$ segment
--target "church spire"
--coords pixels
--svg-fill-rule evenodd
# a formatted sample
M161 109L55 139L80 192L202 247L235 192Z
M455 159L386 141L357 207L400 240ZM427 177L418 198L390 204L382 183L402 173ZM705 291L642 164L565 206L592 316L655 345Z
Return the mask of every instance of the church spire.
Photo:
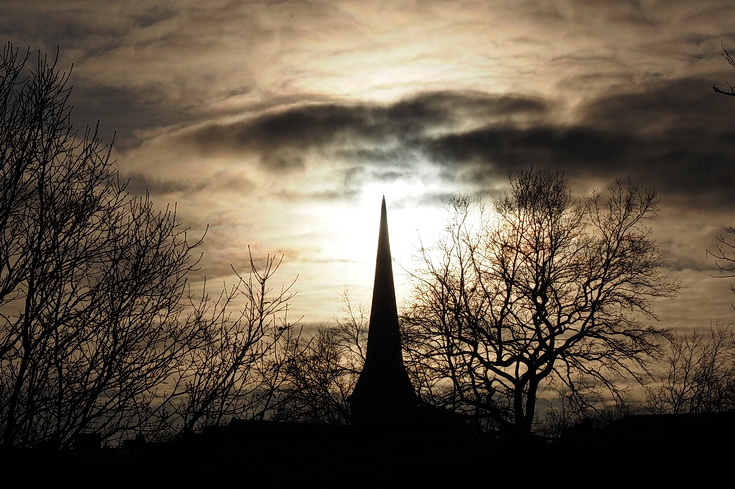
M350 400L352 418L353 424L374 427L381 425L392 425L403 423L417 405L417 397L409 379L403 363L393 275L387 219L386 202L383 196L381 207L381 214L372 301L368 337L368 343L365 364Z

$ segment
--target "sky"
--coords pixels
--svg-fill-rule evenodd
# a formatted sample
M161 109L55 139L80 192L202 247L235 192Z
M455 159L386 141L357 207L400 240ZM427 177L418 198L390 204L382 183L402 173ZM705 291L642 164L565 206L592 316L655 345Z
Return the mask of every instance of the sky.
M735 8L730 0L641 0L335 1L120 0L116 2L0 0L0 41L60 55L59 68L72 66L74 121L80 126L99 123L105 141L114 140L116 166L134 194L148 191L157 205L176 204L178 218L195 235L208 228L198 280L206 275L208 283L233 282L231 266L246 272L249 246L256 258L271 254L284 259L273 286L297 279L289 317L307 324L329 324L342 314L340 296L346 290L355 303L370 304L381 198L386 197L399 307L410 295L409 275L418 241L431 242L443 226L442 199L459 192L490 201L506 188L509 173L532 166L563 170L579 194L603 188L618 177L631 178L658 191L661 212L651 226L664 256L663 270L682 284L678 298L655 304L661 326L686 327L733 321L735 297L707 252L735 221L735 126L735 98L715 93L711 87L735 83L735 71L722 56L722 44L735 46Z

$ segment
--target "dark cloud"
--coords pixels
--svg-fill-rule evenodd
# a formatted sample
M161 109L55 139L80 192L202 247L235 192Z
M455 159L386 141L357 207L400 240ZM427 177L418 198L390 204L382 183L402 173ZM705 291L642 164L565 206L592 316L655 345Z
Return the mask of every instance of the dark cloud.
M431 92L404 99L392 104L343 104L327 103L302 105L275 112L266 112L256 117L233 123L209 124L180 136L180 143L192 145L202 154L232 154L255 153L269 170L278 171L302 168L305 154L312 151L322 154L335 154L351 160L370 163L395 162L404 159L406 152L423 150L432 132L453 130L456 126L481 123L488 120L501 121L540 118L548 110L541 100L521 97L497 96L476 92Z
M385 109L386 120L392 122L390 130L397 130L404 129L408 132L421 132L415 125L419 123L423 127L448 126L475 121L504 120L521 117L530 118L537 118L545 115L548 109L547 105L540 99L509 95L501 96L475 91L439 91L419 94L399 101Z
M735 100L715 94L711 88L718 80L698 78L684 78L686 79L663 80L658 84L636 89L634 93L624 93L601 97L587 104L583 113L583 122L605 130L634 131L643 135L654 134L677 129L686 129L695 132L699 136L705 133L720 134L725 133L730 134L732 130L731 123Z
M588 106L582 123L601 131L629 134L631 146L628 150L626 165L633 171L655 183L663 190L680 199L688 198L699 205L732 206L730 195L735 182L735 128L731 123L735 108L735 99L716 94L711 90L712 80L702 79L681 79L661 83L644 91L602 98Z
M431 147L432 158L439 164L449 164L458 168L457 175L464 183L494 181L510 172L530 165L547 166L564 169L571 177L610 180L616 177L629 175L670 194L674 197L703 205L731 205L730 194L735 182L735 151L713 138L708 140L696 137L696 127L690 131L673 128L660 135L638 134L635 127L609 131L581 125L570 127L543 126L530 128L520 128L512 126L489 127L467 133L449 135L433 141Z
M265 167L272 171L279 171L302 168L305 153L315 148L324 148L334 145L336 141L352 136L358 132L367 133L370 126L369 119L369 111L362 107L357 108L323 104L325 105L304 106L282 112L265 114L259 117L232 124L212 124L198 129L192 133L181 136L184 143L191 144L202 154L235 154L256 153Z
M514 125L493 125L472 131L447 135L432 140L428 146L434 162L461 166L467 165L476 167L478 177L485 170L493 172L491 176L495 176L494 168L504 175L508 171L536 163L543 164L563 164L571 169L582 168L589 164L599 165L603 168L613 162L620 163L625 161L624 155L630 148L630 137L623 134L602 132L584 127L559 127L548 125L541 125L533 127L521 127Z
M735 129L729 122L735 112L735 100L714 94L704 79L671 81L633 94L622 94L601 98L586 106L580 119L572 124L556 124L545 122L537 125L493 124L471 131L451 133L433 139L427 144L428 152L437 165L451 165L457 169L454 175L464 183L495 181L509 172L532 164L562 168L573 177L607 180L623 175L629 175L655 187L679 204L719 207L732 207L731 191L735 184Z
M658 189L673 201L698 206L730 206L735 164L735 130L729 122L735 109L735 100L713 93L706 79L689 79L666 82L631 93L609 94L584 105L575 121L562 123L551 119L550 102L517 96L497 96L478 92L448 91L424 93L389 104L345 104L329 103L302 105L229 124L210 124L181 137L203 154L256 154L265 168L273 172L303 169L309 154L319 161L339 160L345 164L344 191L349 194L361 181L394 179L402 167L410 169L427 160L446 178L462 184L471 184L481 193L484 183L494 186L514 170L532 165L562 168L573 178L608 181L620 176L630 176Z

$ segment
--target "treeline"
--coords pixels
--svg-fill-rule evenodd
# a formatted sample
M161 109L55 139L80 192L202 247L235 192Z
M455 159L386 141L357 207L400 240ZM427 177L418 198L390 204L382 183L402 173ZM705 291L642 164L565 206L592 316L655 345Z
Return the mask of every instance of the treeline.
M274 347L292 327L284 321L287 304L293 293L287 288L270 295L268 284L280 262L269 256L258 268L251 258L247 272L227 288L210 296L208 289L192 290L188 279L198 267L200 238L192 240L171 207L158 211L148 197L131 196L110 162L111 147L101 141L94 127L80 132L71 124L69 73L58 71L55 58L23 52L8 43L0 56L0 99L3 103L0 124L0 240L0 443L5 447L27 447L42 444L68 447L77 434L93 432L110 441L137 435L164 438L195 429L205 423L218 423L226 416L264 416L270 407Z
M97 434L110 445L139 435L148 440L167 440L236 418L349 424L348 399L364 362L369 311L344 296L344 312L336 322L308 334L287 316L295 284L276 289L272 285L282 259L250 257L243 270L233 267L235 281L219 290L192 287L191 278L198 269L203 236L192 238L172 208L157 209L148 197L129 194L110 160L111 146L100 139L95 127L80 132L71 124L69 73L57 69L57 59L7 45L0 56L0 163L0 443L4 448L40 446L69 447L79 434ZM656 193L632 182L618 181L604 193L575 198L563 173L531 169L512 175L508 192L493 203L492 213L471 199L460 195L447 203L448 231L439 242L421 249L421 264L414 273L415 296L402 312L404 356L411 379L423 402L455 414L475 430L552 431L586 417L632 409L628 394L631 384L640 385L646 401L636 408L659 412L703 412L733 409L735 384L733 333L728 325L682 335L646 325L654 298L674 295L678 286L659 271L660 254L643 223L656 214ZM719 263L731 263L727 241L722 239Z

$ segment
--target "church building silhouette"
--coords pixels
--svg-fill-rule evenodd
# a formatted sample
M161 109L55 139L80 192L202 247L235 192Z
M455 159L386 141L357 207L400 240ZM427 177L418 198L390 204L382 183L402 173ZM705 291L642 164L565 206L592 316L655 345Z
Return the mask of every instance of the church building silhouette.
M374 281L365 364L350 398L351 423L355 428L380 429L394 429L408 426L415 418L419 408L419 401L409 378L403 362L390 247L385 196L382 201Z

